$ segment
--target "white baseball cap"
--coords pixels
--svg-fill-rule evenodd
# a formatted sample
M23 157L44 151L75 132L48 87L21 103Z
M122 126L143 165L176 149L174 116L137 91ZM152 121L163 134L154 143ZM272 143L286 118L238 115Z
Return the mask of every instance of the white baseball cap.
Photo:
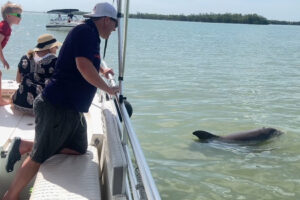
M92 12L87 14L82 15L87 18L100 17L110 17L116 20L117 20L117 12L115 8L110 4L106 2L104 3L100 3L96 4Z

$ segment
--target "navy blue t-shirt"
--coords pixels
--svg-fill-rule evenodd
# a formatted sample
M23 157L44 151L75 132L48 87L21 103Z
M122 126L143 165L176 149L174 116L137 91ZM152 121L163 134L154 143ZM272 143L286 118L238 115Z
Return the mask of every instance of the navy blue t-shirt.
M76 64L75 57L85 57L91 61L99 73L100 66L100 40L98 31L93 21L88 19L84 24L79 25L72 29L67 36L61 48L57 61L54 74L53 75L50 82L43 91L43 96L52 104L62 108L71 109L81 112L88 112L90 106L97 90L98 89L86 81L78 70Z

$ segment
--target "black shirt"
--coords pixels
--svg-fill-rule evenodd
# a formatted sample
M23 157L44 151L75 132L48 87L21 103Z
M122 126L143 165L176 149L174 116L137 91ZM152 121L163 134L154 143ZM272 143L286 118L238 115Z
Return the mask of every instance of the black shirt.
M56 65L55 71L50 82L43 91L43 96L54 105L68 109L73 109L79 112L88 112L90 106L97 90L98 89L86 81L78 70L76 64L75 57L85 57L91 61L98 72L99 72L101 59L100 56L100 40L98 31L93 21L88 19L84 24L81 24L73 28L67 36L60 51Z

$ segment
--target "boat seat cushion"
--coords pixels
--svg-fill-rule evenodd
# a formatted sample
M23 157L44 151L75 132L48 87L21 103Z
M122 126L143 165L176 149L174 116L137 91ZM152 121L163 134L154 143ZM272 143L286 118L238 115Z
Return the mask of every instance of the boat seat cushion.
M117 122L116 120L117 116L112 113L110 109L103 109L103 113L105 117L106 127L106 136L104 140L104 144L102 150L100 165L104 175L102 178L103 182L108 182L107 186L105 189L105 196L109 196L111 195L115 197L119 195L125 195L125 187L126 173L128 164L126 158L121 141L118 128Z
M86 154L82 155L70 155L58 154L53 156L44 162L41 166L37 175L36 180L33 187L33 191L30 200L39 200L41 199L46 200L54 199L59 200L68 199L77 200L75 199L82 200L86 199L93 200L101 200L101 194L99 180L99 162L97 150L94 146L89 146Z

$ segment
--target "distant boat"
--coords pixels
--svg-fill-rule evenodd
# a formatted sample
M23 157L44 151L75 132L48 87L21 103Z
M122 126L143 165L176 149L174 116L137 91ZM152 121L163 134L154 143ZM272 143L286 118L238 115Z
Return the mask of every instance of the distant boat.
M50 21L46 26L47 29L56 30L64 30L68 31L69 30L81 23L82 23L82 19L78 17L78 14L81 12L77 9L57 9L53 10L47 11L47 13L52 14L57 14L56 18L54 18L50 19Z

